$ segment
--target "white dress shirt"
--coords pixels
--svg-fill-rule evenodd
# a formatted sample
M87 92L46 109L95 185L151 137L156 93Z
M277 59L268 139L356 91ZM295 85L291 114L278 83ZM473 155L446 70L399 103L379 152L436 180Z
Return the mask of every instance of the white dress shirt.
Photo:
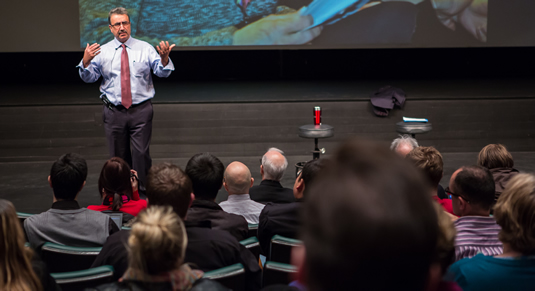
M227 200L220 203L219 206L226 212L243 216L249 224L258 224L260 214L265 205L251 200L249 194L232 194L234 195L229 195Z

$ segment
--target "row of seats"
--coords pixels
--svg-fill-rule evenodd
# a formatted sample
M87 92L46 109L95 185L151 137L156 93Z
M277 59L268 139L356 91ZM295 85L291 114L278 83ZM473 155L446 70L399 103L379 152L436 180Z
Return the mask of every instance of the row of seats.
M80 290L87 287L107 283L113 281L113 266L102 266L95 268L90 268L95 259L101 251L102 247L73 247L47 242L41 247L41 258L48 267L52 277L56 280L57 284L61 286L62 290ZM275 284L288 284L290 280L290 274L297 272L296 267L289 264L291 255L291 248L303 243L298 240L284 237L276 234L271 241L270 253L264 266L262 278L263 286ZM222 268L206 272L203 277L214 280L235 291L245 290L245 270L242 264L236 264ZM239 242L252 252L258 261L261 250L259 242L256 236L258 225L249 224L249 238ZM19 219L22 224L31 214L17 212Z

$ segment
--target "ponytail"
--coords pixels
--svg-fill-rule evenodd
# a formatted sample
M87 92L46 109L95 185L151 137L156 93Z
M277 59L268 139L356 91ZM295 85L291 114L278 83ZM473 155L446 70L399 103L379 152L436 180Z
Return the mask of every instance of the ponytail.
M112 210L115 211L119 211L122 206L123 206L123 202L122 197L120 194L116 193L114 193L113 197Z

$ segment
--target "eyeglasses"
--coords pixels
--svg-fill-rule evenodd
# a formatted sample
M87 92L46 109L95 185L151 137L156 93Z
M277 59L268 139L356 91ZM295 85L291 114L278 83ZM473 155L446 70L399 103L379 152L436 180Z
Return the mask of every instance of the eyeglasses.
M124 27L128 27L130 24L130 22L128 21L124 21L122 22L118 22L112 25L110 26L112 26L116 29L120 29L121 25Z
M450 191L449 187L447 187L444 189L447 194L450 195L450 200L452 195L453 196L464 198L462 199L469 203L470 201L463 196L452 192Z

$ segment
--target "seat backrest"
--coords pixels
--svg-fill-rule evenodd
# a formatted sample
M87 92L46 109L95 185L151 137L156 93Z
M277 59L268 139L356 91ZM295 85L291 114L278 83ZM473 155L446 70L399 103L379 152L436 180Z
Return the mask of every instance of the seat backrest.
M238 263L233 265L210 271L204 273L203 278L211 279L217 281L226 287L232 290L237 291L241 291L245 290L245 270L242 264Z
M270 251L268 259L270 261L284 263L289 264L291 257L291 251L294 246L302 245L302 241L295 239L285 237L278 235L272 236L270 247Z
M95 287L102 284L108 283L113 281L113 276L114 270L112 266L104 265L106 266L102 266L79 271L66 272L58 273L51 273L51 275L55 280L56 282L61 288L64 291L84 290L86 288Z
M244 245L246 248L252 252L256 259L257 260L258 260L260 255L261 249L259 242L257 237L250 237L250 238L240 241L240 244Z
M47 242L41 247L41 255L42 259L46 264L50 272L54 273L61 272L68 272L89 269L102 248L100 247L73 247Z
M297 273L297 267L292 265L282 263L267 261L264 266L262 280L262 286L265 287L270 285L279 284L288 285L292 280L290 275L293 273Z
M21 224L22 228L24 232L26 241L28 241L28 240L25 228L24 227L24 221L28 218L34 214L25 213L21 212L17 212L17 215Z
M257 236L258 228L258 224L248 224L248 237L255 237Z

